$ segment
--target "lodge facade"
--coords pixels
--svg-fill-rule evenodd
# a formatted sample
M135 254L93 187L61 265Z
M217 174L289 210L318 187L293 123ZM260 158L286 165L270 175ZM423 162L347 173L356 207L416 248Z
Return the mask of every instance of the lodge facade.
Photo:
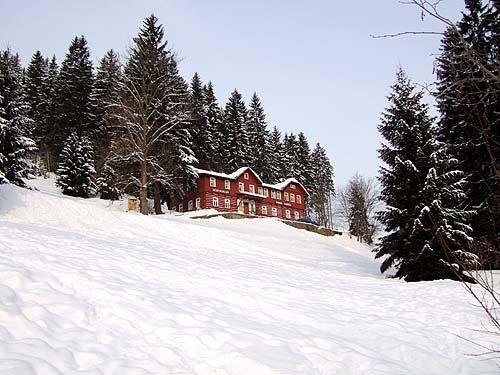
M278 184L265 184L258 175L249 167L243 167L231 174L227 174L197 169L198 176L195 189L185 194L182 200L174 201L172 208L179 212L185 212L203 209L214 209L220 212L234 212L251 215L274 217L289 220L297 220L305 216L305 201L309 194L302 184L294 178L290 178Z

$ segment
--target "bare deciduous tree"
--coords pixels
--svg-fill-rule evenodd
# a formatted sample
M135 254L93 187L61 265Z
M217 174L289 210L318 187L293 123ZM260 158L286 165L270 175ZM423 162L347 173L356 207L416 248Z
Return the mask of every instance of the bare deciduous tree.
M379 193L375 179L367 179L361 175L355 174L344 188L339 189L337 201L340 209L340 214L348 226L350 234L356 236L359 241L363 241L369 244L373 242L374 237L379 228L379 225L375 217L376 212L380 204L379 197Z

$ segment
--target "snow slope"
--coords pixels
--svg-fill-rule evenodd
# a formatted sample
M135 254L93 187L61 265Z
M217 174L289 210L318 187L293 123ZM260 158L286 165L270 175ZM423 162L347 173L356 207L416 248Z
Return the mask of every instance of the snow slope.
M234 220L221 219L197 220L169 215L145 217L135 213L124 213L124 206L94 199L84 200L60 196L48 180L36 182L42 193L5 185L0 186L0 374L120 374L272 375L277 374L487 374L499 371L495 363L466 355L479 352L477 348L457 335L487 343L481 334L472 330L481 328L482 315L459 284L449 281L410 284L382 277L369 249L343 237L328 238L292 228L272 219Z

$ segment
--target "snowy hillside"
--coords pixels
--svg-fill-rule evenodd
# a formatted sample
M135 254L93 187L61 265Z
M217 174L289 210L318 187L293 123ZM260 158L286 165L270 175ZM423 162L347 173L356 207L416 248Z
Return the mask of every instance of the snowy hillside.
M495 363L466 355L479 352L476 347L456 335L478 340L483 317L459 284L449 281L410 284L382 277L369 249L343 237L328 238L292 228L272 219L236 220L215 219L197 220L169 215L145 217L138 214L123 212L123 206L95 199L83 200L60 196L48 181L35 181L42 191L36 192L5 185L0 186L0 374L24 375L33 374L196 374L201 375L342 374L485 374L498 372Z

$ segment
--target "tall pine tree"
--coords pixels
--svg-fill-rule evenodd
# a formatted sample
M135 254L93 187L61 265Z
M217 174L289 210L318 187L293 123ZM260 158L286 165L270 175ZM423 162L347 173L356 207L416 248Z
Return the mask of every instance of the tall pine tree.
M278 128L274 127L271 133L268 138L267 142L267 146L269 158L267 162L268 166L269 174L266 180L272 183L277 183L283 180L285 177L283 173L284 168L283 147L281 139L281 134Z
M249 147L248 138L246 130L247 118L248 115L246 107L241 95L237 90L234 90L227 102L224 111L224 116L225 134L223 134L224 140L224 148L227 153L227 159L223 170L228 173L232 172L244 166L247 166L251 161L251 157L249 154Z
M93 68L89 50L84 35L73 39L69 47L67 55L61 65L60 71L57 77L55 99L56 122L55 128L51 130L56 153L58 154L62 149L65 140L74 132L80 136L85 136L95 140L97 127L95 115L95 105L92 99L92 93L94 81Z
M198 162L197 165L203 169L209 169L212 164L212 159L214 156L215 145L212 139L213 131L212 124L208 119L209 104L206 97L207 93L203 86L199 76L196 72L192 80L190 90L190 98L192 122L191 123L191 133L193 140L193 152Z
M309 214L317 219L322 226L331 226L331 199L335 192L333 178L333 167L324 149L318 142L311 154L312 172L313 182L312 187L309 191L310 195L309 200L307 203L307 209Z
M92 95L92 99L95 105L95 113L96 131L97 137L95 138L96 160L96 165L98 172L100 172L106 159L110 149L113 124L113 120L111 112L110 105L114 102L119 90L119 86L122 79L122 68L117 53L111 49L104 56L100 61L98 66Z
M24 73L18 55L13 55L8 49L4 51L0 51L0 183L8 182L22 186L26 185L22 179L29 176L31 169L28 157L36 148L34 141L30 138L31 134L33 121L28 117L29 109L29 105L26 99L24 80Z
M56 166L55 161L57 158L58 147L56 146L58 137L57 122L57 105L56 88L58 73L58 66L54 55L48 63L46 74L42 82L42 99L39 112L40 116L40 121L37 125L36 129L37 141L39 145L39 154L44 161L45 166L48 171L54 170Z
M211 132L210 136L211 150L212 153L208 159L207 168L213 170L223 170L226 158L226 153L224 147L225 145L223 137L223 130L222 111L218 104L215 94L212 82L209 81L203 88L204 95L206 123L207 128Z
M40 140L43 133L43 107L45 100L44 83L47 77L48 63L46 59L44 59L40 51L36 51L31 60L26 70L26 99L29 106L28 116L33 120L33 137L39 146L40 144Z
M430 280L444 278L457 278L457 272L462 272L464 264L457 266L458 258L465 260L460 254L468 254L469 230L465 221L469 214L455 207L457 198L463 196L460 192L461 184L459 172L449 168L446 156L434 139L433 120L428 113L428 106L422 102L422 92L415 92L415 87L401 69L397 72L397 79L388 98L390 105L382 115L379 130L386 141L379 151L380 157L386 166L381 168L379 179L382 185L381 198L385 203L387 208L378 215L388 234L381 239L376 251L376 257L385 257L380 269L383 273L393 266L397 267L396 277L404 278L408 281Z
M246 125L247 131L247 135L249 139L249 145L250 165L265 181L269 181L271 173L269 166L269 157L267 145L267 142L269 135L267 128L266 116L259 97L254 93L250 102L248 114L248 120Z
M438 88L436 96L441 116L438 126L438 138L449 145L450 155L458 160L460 169L464 171L467 182L466 197L461 203L461 207L473 207L477 212L472 221L474 232L482 251L489 253L484 260L484 266L496 267L500 265L500 172L500 117L497 112L500 107L499 50L499 3L491 2L484 6L480 0L467 0L465 13L456 27L450 27L446 32L442 42L441 54L438 59Z

